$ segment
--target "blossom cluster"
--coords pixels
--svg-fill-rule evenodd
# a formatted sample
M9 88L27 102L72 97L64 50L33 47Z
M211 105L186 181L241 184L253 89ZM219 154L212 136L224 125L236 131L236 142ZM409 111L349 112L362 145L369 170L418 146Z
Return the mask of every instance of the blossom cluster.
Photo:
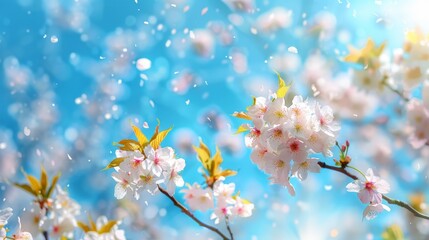
M112 175L113 179L117 182L114 195L117 199L121 199L125 197L127 193L132 193L136 199L139 199L139 190L142 189L153 195L158 192L158 184L165 184L170 195L174 194L176 186L181 187L185 184L179 173L185 168L185 160L181 158L176 158L174 149L170 147L161 147L160 144L171 129L158 132L158 127L150 142L137 127L133 125L133 128L139 141L127 140L123 140L118 143L122 145L116 152L116 159L111 162L107 168L114 167L115 171Z
M188 189L180 190L185 194L184 198L191 209L202 211L213 210L210 218L214 220L216 225L217 224L224 219L230 220L236 217L250 217L254 208L254 204L253 204L247 200L241 198L237 195L234 195L235 189L235 183L224 183L225 177L221 177L213 184L213 188L208 187L204 188L197 183L188 186Z
M8 237L7 235L7 231L5 227L8 223L9 218L13 215L13 209L11 208L8 208L0 210L0 239L6 239L8 238L16 240L33 240L31 233L21 231L21 223L20 218L18 218L19 228L17 233L12 235L12 237Z
M429 143L429 128L427 127L429 124L429 106L423 102L416 99L411 99L407 104L408 121L412 128L412 133L409 139L411 145L415 148L421 148Z
M279 91L276 98L270 99L262 97L258 97L254 99L254 104L249 107L247 113L242 113L254 124L246 124L241 126L239 131L249 131L245 138L245 145L252 148L251 159L260 169L269 174L272 183L276 183L287 187L291 195L295 195L295 191L289 179L293 176L301 180L305 180L309 172L319 172L320 168L317 158L308 157L314 153L320 153L326 156L332 156L331 147L335 144L337 135L340 127L334 120L332 109L328 106L322 106L317 102L312 102L305 100L300 96L294 96L291 106L286 106L284 96L279 96Z
M178 174L185 168L185 160L181 158L176 158L174 151L171 147L167 147L155 149L150 145L145 148L143 152L135 151L130 151L116 150L116 156L125 160L117 167L115 167L116 172L112 174L113 179L117 182L115 189L115 197L118 199L123 199L128 192L132 193L137 200L139 197L139 189L143 189L152 194L155 194L158 190L158 184L165 183L167 187L167 190L170 195L174 194L176 186L181 187L184 185L183 178Z
M357 192L359 198L361 202L369 205L364 209L363 217L370 220L376 217L378 213L382 212L383 210L390 211L390 208L382 203L383 194L387 194L390 190L390 185L384 180L379 177L374 175L373 171L370 167L364 176L365 180L356 180L353 182L348 184L346 187L348 192Z
M80 214L80 205L68 196L68 194L61 187L57 186L56 189L56 196L47 200L45 205L44 203L41 209L38 203L36 207L23 216L23 224L32 235L37 236L43 232L49 232L51 237L58 238L64 237L72 240L74 231L77 226L77 218Z

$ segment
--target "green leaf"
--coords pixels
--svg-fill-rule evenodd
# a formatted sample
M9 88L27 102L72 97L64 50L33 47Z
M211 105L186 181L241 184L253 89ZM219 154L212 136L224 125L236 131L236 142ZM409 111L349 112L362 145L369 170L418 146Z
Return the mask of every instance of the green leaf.
M290 85L286 85L285 81L282 78L278 72L276 72L278 79L278 89L276 93L278 99L279 98L284 98L286 95L290 87Z
M37 197L37 193L33 191L33 190L28 184L24 184L14 183L15 186Z
M116 167L120 165L126 158L127 157L119 157L121 158L116 158L109 163L110 164L106 166L103 170L108 170L108 169Z
M142 147L146 145L148 143L148 139L147 138L143 133L137 126L133 125L132 126L133 130L136 137L137 137L138 141Z
M54 176L51 182L51 185L48 190L46 194L46 198L49 198L51 195L55 187L55 186L57 183L61 174L59 172L58 174Z
M169 128L156 134L152 140L151 138L150 144L154 149L158 149L160 146L162 142L168 134L172 129L172 127Z
M101 234L105 233L109 233L113 227L117 224L117 221L113 220L111 220L108 222L103 226L102 226L100 230L98 230L98 233Z
M243 124L239 126L239 127L235 133L236 134L238 134L249 131L250 130L248 126L249 125Z
M399 225L395 224L394 224L392 225L391 225L387 228L385 230L382 234L382 239L385 240L403 240L404 238L403 232L402 231Z

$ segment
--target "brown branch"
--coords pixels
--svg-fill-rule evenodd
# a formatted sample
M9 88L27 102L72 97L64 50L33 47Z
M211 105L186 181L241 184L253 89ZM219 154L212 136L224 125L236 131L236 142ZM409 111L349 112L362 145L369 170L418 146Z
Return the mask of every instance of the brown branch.
M234 237L231 229L229 224L229 220L227 216L225 219L226 226L228 231L230 235L230 239L233 240L234 240Z
M188 216L202 227L206 228L213 232L217 234L224 240L232 240L225 236L221 231L214 227L204 223L197 218L184 206L179 202L164 189L158 185L158 188L160 191L162 193L170 199L176 207L180 208L182 212Z
M382 195L383 199L390 204L399 206L407 210L415 216L421 218L428 220L429 220L429 216L421 213L408 204L402 201L390 198L386 195ZM321 168L323 168L339 172L353 179L353 180L357 180L358 178L357 176L352 174L345 169L346 168L332 166L327 164L324 162L319 161L318 164Z

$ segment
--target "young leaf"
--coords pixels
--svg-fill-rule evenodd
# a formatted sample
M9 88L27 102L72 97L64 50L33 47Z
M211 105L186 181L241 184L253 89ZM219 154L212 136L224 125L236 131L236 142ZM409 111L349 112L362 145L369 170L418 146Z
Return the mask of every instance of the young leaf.
M137 137L138 141L142 147L148 143L148 139L147 138L143 133L137 126L133 125L132 126L133 130L136 137Z
M37 178L34 177L34 176L27 174L25 174L25 175L30 186L34 193L39 194L41 191L41 185Z
M46 194L46 198L49 198L52 193L54 188L58 181L60 176L60 173L58 173L58 174L54 176L52 180L51 185L48 190Z
M41 187L41 191L42 195L45 195L47 188L48 181L48 177L46 171L42 165L41 170L41 175L40 179Z
M239 127L235 133L236 134L238 134L249 131L250 130L248 126L249 125L243 124L239 126Z
M141 151L141 148L140 143L134 140L130 139L124 139L120 141L119 144L123 146L119 146L119 149L126 151L137 151L135 150Z
M252 120L252 118L250 116L243 112L234 112L232 115L232 116L243 119L248 120Z
M105 233L109 233L113 227L117 224L117 221L111 220L108 222L98 230L98 233L101 234Z
M155 139L151 139L150 144L154 149L158 149L160 146L162 142L170 131L172 130L172 127L169 128L156 134L157 135L153 138Z
M216 147L216 152L214 156L213 155L212 163L212 167L210 175L213 176L215 176L216 175L219 168L223 160L221 154L221 153L218 147Z
M227 169L227 170L222 171L219 175L220 176L226 177L231 176L233 176L237 174L237 172L232 170Z
M105 170L119 166L126 158L127 157L119 157L121 158L116 158L110 162L108 166L107 166L102 170Z
M278 99L279 98L284 98L286 95L290 87L290 85L286 85L285 81L282 78L278 72L276 72L278 79L278 89L276 93Z
M91 231L90 227L84 223L80 221L77 221L77 225L86 233L90 231Z

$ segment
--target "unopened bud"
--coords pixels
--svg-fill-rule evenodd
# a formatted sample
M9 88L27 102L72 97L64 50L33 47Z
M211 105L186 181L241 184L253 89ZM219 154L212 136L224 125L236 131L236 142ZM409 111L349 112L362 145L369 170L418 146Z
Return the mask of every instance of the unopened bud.
M341 148L341 152L345 152L346 150L346 146L343 145Z
M346 146L349 147L350 145L349 141L347 139L346 141Z

